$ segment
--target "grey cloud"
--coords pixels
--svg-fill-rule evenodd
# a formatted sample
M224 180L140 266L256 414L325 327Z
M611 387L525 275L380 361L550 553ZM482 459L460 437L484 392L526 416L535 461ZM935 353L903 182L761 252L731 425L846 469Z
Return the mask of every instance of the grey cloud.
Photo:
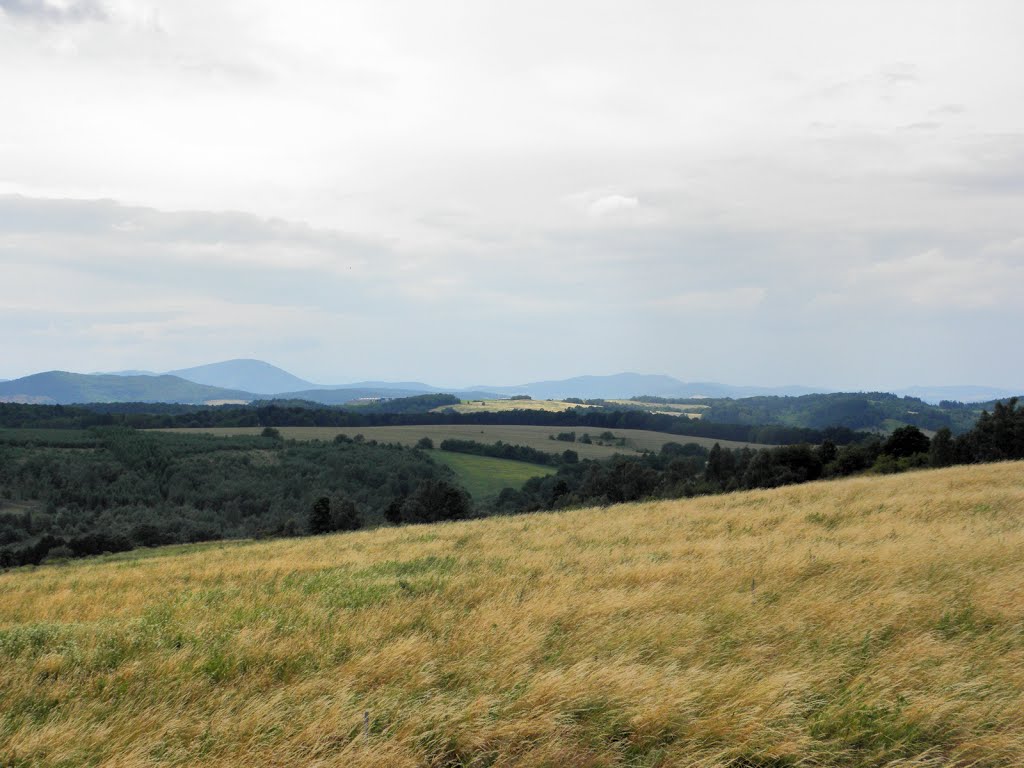
M951 187L961 192L978 193L999 196L1018 196L1024 194L1024 133L983 136L975 140L963 151L953 169L940 169L921 175L919 179Z
M850 348L870 350L896 314L911 332L938 323L946 334L928 335L938 345L966 343L962 332L981 313L1010 329L1019 313L1003 292L987 302L986 283L1015 284L1014 273L977 270L968 301L953 292L985 246L1015 249L1020 230L942 236L945 258L912 258L937 246L937 235L930 230L793 232L768 229L686 228L668 221L661 227L606 226L585 218L576 228L552 228L487 249L473 242L409 254L387 243L243 213L167 212L108 201L48 200L0 196L0 257L7 289L0 298L0 346L22 367L0 372L6 375L47 368L163 368L240 355L273 358L325 380L417 376L466 385L480 378L508 379L510 366L533 377L635 368L700 378L777 382L785 359L785 380L866 385L867 360L851 362L847 354L807 358L801 351L815 344L826 350L843 327ZM886 359L890 387L919 379L896 349ZM299 244L319 257L298 267L253 256L288 251ZM538 353L535 339L557 327L560 343ZM986 381L1011 381L1017 363L988 371ZM338 269L352 254L373 264ZM594 359L592 342L598 337L609 355ZM670 206L670 200L640 190L642 199ZM927 380L947 380L935 366ZM666 328L674 328L674 343L665 345ZM696 332L712 323L716 333Z
M916 84L920 82L920 78L916 73L916 69L913 65L907 64L899 64L882 73L882 77L887 83L895 85L910 84Z
M0 0L0 9L4 14L17 18L40 21L48 23L78 23L88 21L102 21L107 19L108 15L100 3L96 0L75 0L64 5L56 5L46 0Z
M358 237L334 230L315 229L307 224L233 211L163 211L146 207L124 205L112 200L42 199L15 195L0 195L0 233L98 236L125 241L250 244L292 242L371 255L386 249L384 241Z

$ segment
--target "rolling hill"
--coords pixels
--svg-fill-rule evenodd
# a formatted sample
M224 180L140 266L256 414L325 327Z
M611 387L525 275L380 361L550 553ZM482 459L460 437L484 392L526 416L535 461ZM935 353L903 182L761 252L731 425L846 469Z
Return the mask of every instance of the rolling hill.
M268 395L305 390L320 389L319 385L304 380L282 369L260 360L250 359L236 359L183 369L169 371L168 375L176 376L199 384Z
M1024 655L1021 644L1021 586L1024 582L1024 464L1017 462L867 478L695 499L267 542L228 543L159 549L0 574L0 763L14 765L92 765L553 766L879 766L1024 765Z
M150 376L122 376L111 374L81 374L59 371L50 371L0 383L0 400L11 402L25 402L47 404L95 403L106 402L144 402L199 403L222 400L252 401L253 395L247 392L203 385L170 375Z
M482 385L475 388L506 395L524 394L543 399L557 399L567 397L577 397L587 399L611 399L647 395L666 397L744 397L754 395L799 395L814 392L812 388L794 385L778 387L734 386L712 382L685 382L670 376L650 374L622 373L602 376L589 375L557 380L542 381L513 386L498 386Z
M367 381L329 385L313 384L269 363L252 359L237 359L157 374L140 371L124 371L106 374L75 374L53 371L7 382L0 380L0 398L19 398L24 402L53 403L86 402L115 402L130 399L148 402L204 402L210 400L254 400L277 399L305 400L328 405L339 405L362 399L406 397L425 394L450 393L467 400L491 399L526 393L536 399L561 399L567 397L614 400L644 395L669 398L746 399L757 397L792 398L815 393L811 388L796 385L780 387L734 386L710 382L684 382L670 376L630 373L542 381L514 386L479 386L466 389L438 387L418 381L404 382ZM913 389L929 399L935 398L968 401L979 398L991 401L994 393L1005 394L1010 390L965 385L961 387L921 387ZM223 390L219 393L183 389L181 384L172 385L168 377ZM68 376L80 377L69 391ZM92 400L69 399L89 396Z

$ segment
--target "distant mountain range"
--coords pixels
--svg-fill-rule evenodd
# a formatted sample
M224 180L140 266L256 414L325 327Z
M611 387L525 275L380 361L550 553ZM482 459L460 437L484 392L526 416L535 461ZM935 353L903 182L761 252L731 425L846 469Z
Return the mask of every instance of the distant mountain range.
M467 389L442 388L420 382L365 381L348 384L325 385L312 383L262 360L237 359L162 373L132 370L109 373L83 374L55 371L40 373L13 380L0 380L0 401L60 404L95 402L147 402L202 403L267 399L298 399L330 404L341 404L358 400L447 392L469 400L524 395L540 399L574 397L586 399L614 399L645 395L672 397L738 398L758 396L794 396L831 391L796 385L776 387L734 386L711 382L687 382L665 375L626 373L602 376L584 376L514 385L483 385ZM894 392L898 395L918 397L927 401L952 400L983 402L1015 395L1012 391L991 387L966 385L935 387L914 387Z
M632 373L622 373L605 376L581 376L568 379L536 382L514 386L498 386L482 385L476 388L505 395L526 394L538 398L548 398L577 397L586 399L609 398L616 399L644 395L667 397L744 397L758 395L798 395L815 393L814 389L795 385L778 387L733 386L709 382L684 382L670 376Z
M0 401L57 404L100 402L145 402L200 403L225 400L247 402L253 399L253 394L243 391L207 386L169 375L138 376L124 376L112 374L81 374L59 371L50 371L0 383Z
M251 393L277 393L296 392L323 388L263 361L251 359L237 359L184 369L168 371L169 375L176 376L196 383L223 388L244 390Z

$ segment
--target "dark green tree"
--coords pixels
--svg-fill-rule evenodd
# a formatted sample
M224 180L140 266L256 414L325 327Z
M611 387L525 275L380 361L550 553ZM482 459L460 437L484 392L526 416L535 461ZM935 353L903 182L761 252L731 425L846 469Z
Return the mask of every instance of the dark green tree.
M391 500L385 509L384 514L386 520L394 525L400 525L402 522L402 510L406 500L405 496L398 496Z
M955 447L950 428L944 427L937 431L931 440L929 451L929 464L933 467L946 467L952 465L955 461Z
M967 436L969 440L968 445L974 461L985 462L1024 458L1024 408L1017 408L1017 397L1004 402L995 402L992 413L983 412L974 429Z
M914 426L908 425L895 429L883 445L882 452L895 458L904 458L920 453L928 453L930 446L930 440L921 430Z
M830 440L825 440L820 444L816 450L819 459L822 465L828 465L837 458L838 452L837 446Z
M355 503L348 499L344 499L336 505L336 509L332 516L332 530L339 531L352 531L357 530L363 527L363 521L357 510Z
M736 467L736 462L732 451L723 448L716 442L708 455L705 471L705 479L709 482L723 487L735 473Z
M326 534L332 530L331 507L329 498L325 496L317 499L312 505L309 517L309 526L310 532L314 535Z
M401 523L429 523L447 520L463 519L469 516L471 510L469 498L464 490L443 480L425 480L419 484L413 493L406 499L401 509Z

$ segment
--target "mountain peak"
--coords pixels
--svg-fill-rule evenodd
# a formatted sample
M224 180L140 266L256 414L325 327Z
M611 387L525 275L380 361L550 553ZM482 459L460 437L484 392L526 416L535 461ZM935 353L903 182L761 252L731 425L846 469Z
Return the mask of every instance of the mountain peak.
M316 388L317 386L265 361L249 358L239 358L167 372L170 374L196 383L269 395Z

